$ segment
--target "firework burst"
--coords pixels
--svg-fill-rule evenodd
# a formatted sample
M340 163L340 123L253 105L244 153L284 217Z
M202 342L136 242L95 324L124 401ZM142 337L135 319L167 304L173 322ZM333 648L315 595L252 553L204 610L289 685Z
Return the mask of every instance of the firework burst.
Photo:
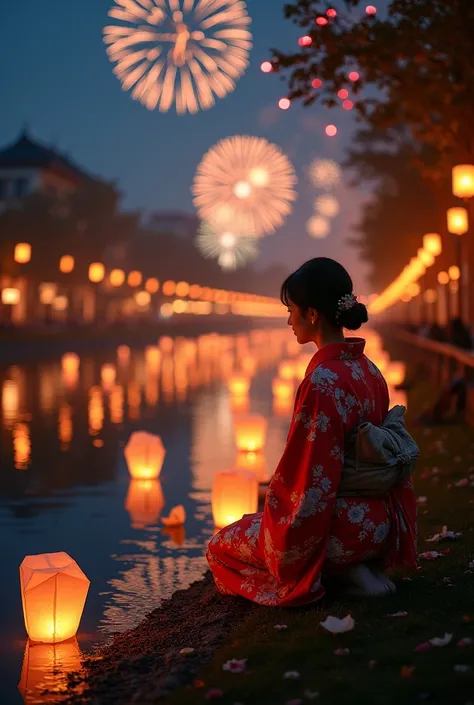
M309 167L309 176L313 184L319 188L326 190L329 190L338 185L341 179L341 169L337 163L328 159L315 159Z
M247 136L233 136L219 142L206 153L198 167L193 186L194 203L201 218L220 232L227 230L255 237L274 232L291 212L292 202L296 200L297 195L294 187L297 181L292 164L276 145L271 144L264 139Z
M340 206L338 200L333 196L329 194L325 194L317 197L315 201L314 207L317 212L322 216L329 218L334 218L339 214L340 210Z
M220 232L215 230L210 224L203 223L197 236L196 241L196 245L200 251L205 257L218 260L219 265L224 269L232 270L244 266L251 260L256 258L258 254L258 247L256 239L251 237L239 236L229 231Z
M237 81L247 68L252 36L248 29L250 22L245 1L241 0L115 0L115 4L108 14L120 23L104 27L104 40L110 60L115 64L114 72L121 82L124 90L132 90L131 96L151 110L169 111L174 101L178 114L193 113L211 108L215 102L215 96L222 98L234 90Z

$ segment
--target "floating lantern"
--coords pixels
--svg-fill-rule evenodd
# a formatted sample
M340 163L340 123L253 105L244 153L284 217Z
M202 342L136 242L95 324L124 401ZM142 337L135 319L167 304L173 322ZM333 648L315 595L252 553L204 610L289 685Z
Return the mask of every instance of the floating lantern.
M60 258L59 267L60 271L65 274L70 273L74 270L75 262L74 257L70 255L65 255Z
M68 297L64 295L59 295L54 298L52 305L53 310L58 311L65 311L68 307Z
M90 582L74 560L64 552L26 556L20 566L20 577L23 611L26 630L31 640L37 642L55 643L69 639L76 634L82 614Z
M460 269L457 265L453 265L449 267L448 272L449 276L452 281L457 281L460 279L461 275Z
M125 448L125 454L130 474L135 479L157 479L160 475L166 452L160 437L143 431L139 431L132 434Z
M72 353L66 353L62 356L61 361L61 366L64 371L69 371L76 372L79 368L80 364L80 360L79 356L75 353L71 352Z
M130 516L132 529L142 529L150 526L154 526L158 523L160 515L164 507L165 501L160 481L155 479L133 479L130 483L125 502L125 508L128 512Z
M236 444L239 451L260 451L264 448L266 440L267 425L267 421L263 416L257 415L250 415L246 417L241 417L234 419L234 431Z
M455 166L452 171L452 189L454 195L460 198L470 198L474 196L474 165L468 164L464 164Z
M179 505L172 508L168 517L162 517L161 520L165 526L170 527L176 527L181 526L185 523L186 519L186 514L185 509L183 505Z
M162 291L164 296L173 296L176 292L176 282L172 280L168 280L166 281L165 281L162 287Z
M446 271L442 271L438 273L437 279L439 284L444 285L448 284L450 280L449 274Z
M140 272L136 270L132 270L129 274L127 278L127 282L130 287L134 288L140 286L141 283L143 278L141 272Z
M447 210L447 219L448 229L451 234L462 235L468 231L469 225L468 213L466 209L462 207L455 207Z
M159 280L153 277L146 280L145 284L145 288L148 293L153 294L159 291Z
M423 249L435 256L435 257L440 255L442 251L442 241L441 236L437 233L428 233L423 236Z
M150 304L151 298L151 297L150 293L144 290L140 291L135 294L135 301L138 306L142 307L146 307Z
M1 295L1 300L3 304L8 305L15 305L19 303L20 299L20 289L9 287L11 288L6 288L2 290Z
M110 278L109 276L111 286L116 287L120 287L125 281L125 272L120 269L113 269L110 273Z
M389 363L385 373L385 378L388 385L397 386L403 383L406 375L406 367L405 363L401 362L394 362Z
M89 279L92 283L99 283L104 280L105 272L105 268L103 264L96 262L97 263L92 263L89 267L88 273Z
M117 358L120 364L127 364L130 360L131 354L131 350L129 346L127 345L120 345L117 349Z
M52 304L56 296L57 290L57 285L53 283L45 283L40 284L39 290L39 294L40 302L45 305Z
M116 370L114 364L107 363L102 366L101 371L101 379L104 385L109 386L114 384L116 379Z
M247 395L243 396L231 396L231 409L233 413L240 414L248 414L250 408L249 399Z
M69 686L68 673L80 671L82 665L80 651L76 636L60 643L52 644L35 643L28 640L25 649L20 680L18 688L26 704L31 705L44 701L45 692L58 694L67 692Z
M236 397L244 397L248 394L250 387L250 380L244 376L234 375L229 379L228 383L228 387L232 395Z
M286 379L282 379L277 377L273 379L272 384L272 391L275 398L285 399L292 398L294 393L294 389L292 381Z
M230 471L226 472L219 472L215 475L212 491L212 509L215 527L222 528L240 519L245 514L255 513L258 508L258 483L256 474L242 471Z
M20 264L24 264L29 262L31 258L31 245L27 243L18 243L14 249L14 261Z
M266 461L264 454L260 452L239 452L236 457L235 466L235 470L250 472L256 475L258 482L263 484L268 482L268 477Z

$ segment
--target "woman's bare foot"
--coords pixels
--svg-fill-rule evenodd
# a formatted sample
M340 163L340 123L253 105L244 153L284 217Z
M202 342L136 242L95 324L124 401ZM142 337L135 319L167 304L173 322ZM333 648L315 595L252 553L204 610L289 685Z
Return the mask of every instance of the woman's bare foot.
M383 570L374 565L370 565L369 568L373 575L384 584L391 594L396 594L396 587L394 583L390 580Z

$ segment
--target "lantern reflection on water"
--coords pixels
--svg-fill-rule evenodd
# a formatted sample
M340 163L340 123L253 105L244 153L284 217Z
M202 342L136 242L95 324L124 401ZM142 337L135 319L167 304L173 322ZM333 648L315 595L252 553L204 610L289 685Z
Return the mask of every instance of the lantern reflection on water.
M101 369L101 377L104 387L110 387L114 385L116 377L116 370L114 365L109 363L103 365Z
M235 442L239 451L260 451L264 448L266 440L267 422L264 416L256 415L251 415L243 417L238 417L234 419L234 426Z
M44 701L45 692L57 694L66 692L69 686L68 673L80 671L82 665L81 660L81 654L76 636L60 643L52 644L33 643L29 640L26 644L20 680L18 687L26 705L34 705Z
M282 417L286 417L291 416L294 407L294 403L293 396L289 397L274 397L273 402L273 412L275 416Z
M283 380L292 380L295 375L295 366L293 362L288 360L285 360L279 364L278 371L278 376Z
M157 524L165 503L164 497L160 481L154 479L148 480L132 479L130 483L125 502L125 508L128 512L130 516L132 529L141 529Z
M184 526L172 526L168 527L164 527L161 533L166 536L170 538L174 545L178 547L183 545L186 535Z
M294 394L294 389L292 381L288 380L289 379L274 378L272 382L272 390L274 398L283 399L292 399Z
M76 634L82 614L90 582L74 560L64 552L26 556L20 566L20 576L22 603L26 630L30 639L39 642L54 643L69 639Z
M120 345L117 349L117 359L120 364L125 365L130 361L131 354L131 350L129 346L125 345Z
M232 395L236 397L244 397L248 394L250 387L250 381L246 376L233 375L228 381L228 387Z
M135 479L157 479L160 475L166 452L160 437L143 431L132 433L125 448L125 454L130 474Z
M255 513L258 508L258 482L255 473L240 471L228 471L226 472L218 472L215 476L212 491L212 509L215 527L221 528L241 519L244 514Z
M265 456L260 452L238 452L235 463L235 470L251 472L255 474L259 483L267 483L269 478L267 471L267 468Z

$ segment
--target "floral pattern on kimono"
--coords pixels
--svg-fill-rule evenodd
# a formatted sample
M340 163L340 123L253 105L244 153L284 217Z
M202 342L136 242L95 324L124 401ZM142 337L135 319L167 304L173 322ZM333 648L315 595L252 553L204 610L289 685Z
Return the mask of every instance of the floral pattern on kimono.
M364 355L365 341L354 337L344 343L329 345L318 351L311 361L296 396L294 412L283 454L270 483L263 512L243 516L240 520L218 532L209 543L207 557L218 589L222 594L242 596L257 603L270 606L296 606L320 599L324 593L324 575L346 571L351 565L377 558L384 567L416 567L416 499L411 481L397 487L383 499L338 497L344 458L345 440L361 422L368 421L380 426L388 411L389 400L387 386L381 373Z

